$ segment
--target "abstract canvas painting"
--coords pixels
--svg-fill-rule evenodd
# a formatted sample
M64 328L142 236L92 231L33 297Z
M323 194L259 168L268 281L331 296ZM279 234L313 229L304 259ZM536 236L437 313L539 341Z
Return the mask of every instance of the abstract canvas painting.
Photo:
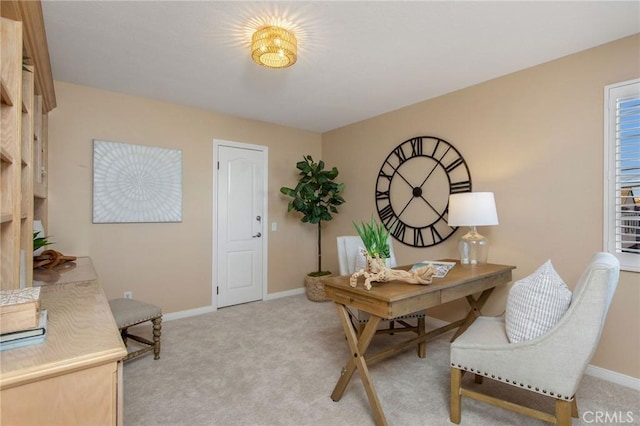
M93 223L182 222L182 150L98 140L93 140Z

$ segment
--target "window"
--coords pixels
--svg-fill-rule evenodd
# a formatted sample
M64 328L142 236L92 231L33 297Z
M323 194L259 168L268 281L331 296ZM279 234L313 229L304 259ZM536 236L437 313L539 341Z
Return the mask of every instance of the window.
M623 270L640 272L640 79L605 86L604 149L604 182L604 250L616 255L620 261Z

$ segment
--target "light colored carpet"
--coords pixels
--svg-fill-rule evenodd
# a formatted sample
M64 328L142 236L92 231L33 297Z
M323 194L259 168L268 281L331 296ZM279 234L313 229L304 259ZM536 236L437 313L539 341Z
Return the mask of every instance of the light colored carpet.
M312 303L301 295L225 308L209 314L163 323L161 360L155 360L149 355L126 363L124 369L124 420L126 425L373 425L370 407L357 371L340 402L331 401L330 395L348 356L347 345L333 303ZM369 367L370 372L389 425L449 425L449 333L428 343L427 359L418 358L413 349ZM640 392L585 375L578 393L578 407L582 418L574 420L574 425L604 424L594 422L596 412L624 415L622 423L640 425ZM463 399L462 425L539 425L543 422L471 400ZM524 400L552 411L552 400L506 385L486 380L482 387L498 394L507 395L515 402ZM374 341L376 347L399 336L377 336ZM473 381L472 375L467 375L466 380ZM150 335L150 327L142 331Z

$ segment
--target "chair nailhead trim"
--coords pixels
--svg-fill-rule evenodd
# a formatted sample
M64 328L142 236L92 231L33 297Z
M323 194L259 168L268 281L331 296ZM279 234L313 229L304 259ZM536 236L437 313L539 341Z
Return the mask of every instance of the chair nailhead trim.
M478 370L457 364L453 363L450 363L452 367L460 369L467 371L474 372L478 375L483 375L487 377L491 377L492 379L501 381L518 386L525 388L525 387L530 390L557 398L558 399L563 399L569 401L573 399L572 397L563 396L554 392L545 389L541 389L538 387L533 388L532 385L517 382L517 381L500 377L501 376L496 377L494 374L490 374L486 372L482 372Z

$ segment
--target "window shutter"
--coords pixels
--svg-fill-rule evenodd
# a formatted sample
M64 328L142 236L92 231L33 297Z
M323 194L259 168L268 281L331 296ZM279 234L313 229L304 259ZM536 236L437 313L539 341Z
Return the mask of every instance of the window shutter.
M604 96L608 98L605 122L605 171L607 178L605 184L605 243L609 252L617 255L625 269L640 270L640 79L615 85L608 86Z

